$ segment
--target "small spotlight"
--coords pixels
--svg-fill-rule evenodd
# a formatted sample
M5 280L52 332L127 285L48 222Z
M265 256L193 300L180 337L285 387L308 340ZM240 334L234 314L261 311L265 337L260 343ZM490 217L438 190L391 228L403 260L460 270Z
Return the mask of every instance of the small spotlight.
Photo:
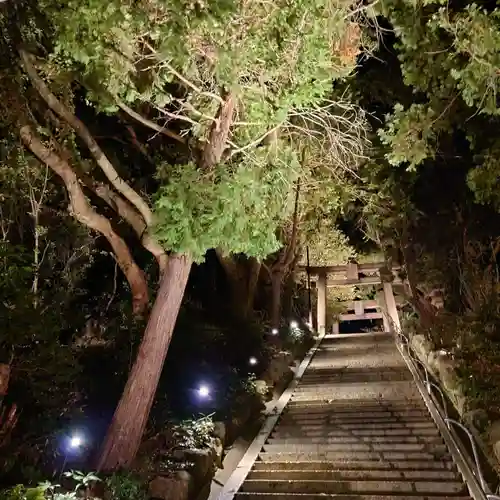
M258 362L257 358L252 356L252 357L249 358L249 364L253 366L254 366L258 364Z
M273 335L277 335L279 332L277 328L273 328L271 331L271 332Z
M298 328L298 324L297 321L291 321L290 326L290 327L294 329Z
M70 440L69 444L71 448L77 448L81 446L83 442L82 438L79 436L72 436L70 439Z
M209 387L205 385L201 385L198 389L198 396L202 398L206 398L210 395L210 391Z

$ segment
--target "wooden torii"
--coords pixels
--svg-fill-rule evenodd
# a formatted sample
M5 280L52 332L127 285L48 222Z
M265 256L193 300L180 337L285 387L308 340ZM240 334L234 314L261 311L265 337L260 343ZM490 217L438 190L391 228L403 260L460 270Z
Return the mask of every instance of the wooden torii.
M382 319L385 331L392 331L401 329L397 309L396 301L393 290L393 283L402 283L401 279L394 272L400 269L400 265L392 265L390 271L387 267L385 262L379 262L360 264L352 261L345 265L327 266L301 266L301 270L306 271L312 281L316 281L317 295L317 329L320 334L326 334L326 291L328 286L376 285L383 284L383 290L376 300L367 301L359 300L342 303L346 308L346 313L339 316L338 321L333 324L333 333L339 333L339 321ZM376 312L367 312L371 309L376 309Z

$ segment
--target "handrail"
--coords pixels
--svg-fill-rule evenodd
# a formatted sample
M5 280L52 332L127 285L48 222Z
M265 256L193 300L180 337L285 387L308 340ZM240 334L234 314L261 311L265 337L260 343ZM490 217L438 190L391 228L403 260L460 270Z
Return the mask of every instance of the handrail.
M435 383L430 381L432 375L424 363L416 357L417 355L408 337L392 324L394 333L396 333L396 344L401 353L404 354L404 347L406 347L406 357L413 366L414 370L421 382L425 387L428 394L432 397L432 388L436 389L439 393L441 397L441 405L435 405L437 410L441 415L441 417L450 431L452 425L458 426L466 433L472 446L475 469L476 469L475 475L483 492L484 496L488 500L500 500L500 496L492 495L489 486L484 478L477 449L477 445L473 436L469 430L461 423L453 419L449 418L445 395L442 389ZM450 433L456 447L460 452L460 447L457 443L457 437L455 433ZM424 374L424 378L418 368L422 367Z
M472 447L475 463L476 461L477 475L479 480L482 488L485 493L488 493L489 488L484 478L481 467L479 459L479 455L477 450L477 446L473 437L471 433L464 425L457 421L453 419L447 418L446 420L447 424L455 425L464 431L468 437Z

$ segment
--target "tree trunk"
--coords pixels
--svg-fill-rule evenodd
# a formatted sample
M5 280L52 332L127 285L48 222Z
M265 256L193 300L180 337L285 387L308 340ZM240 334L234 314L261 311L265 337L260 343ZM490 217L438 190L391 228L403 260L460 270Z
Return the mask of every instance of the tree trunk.
M63 180L70 199L70 211L77 220L87 227L100 233L106 238L113 250L117 263L124 274L130 286L132 292L134 313L140 315L148 308L148 287L144 274L135 262L126 243L113 229L109 220L95 211L88 202L82 190L77 177L71 166L58 155L46 148L29 126L25 125L20 130L20 136L26 147Z
M106 437L98 464L99 469L110 470L130 465L138 451L148 418L182 301L192 263L187 255L173 254L168 257L167 264L139 351ZM230 94L219 109L218 118L214 123L200 161L203 168L211 168L220 161L226 145L235 107L235 96Z
M253 308L255 292L260 272L261 264L255 259L250 257L243 262L239 261L232 255L224 256L221 251L216 250L216 254L221 265L224 269L231 293L231 299L234 309L240 317L245 318L249 315Z
M272 292L271 299L271 328L279 328L280 324L281 312L281 303L282 281L282 274L279 272L273 272L271 276L271 288Z
M250 266L248 283L247 292L247 298L245 306L246 317L253 310L256 291L259 280L260 273L261 269L261 264L258 260L254 258L250 258Z
M169 256L156 299L137 356L118 406L116 410L104 444L98 464L98 470L109 470L129 466L135 457L139 447L156 391L188 279L192 262L187 256L176 254Z

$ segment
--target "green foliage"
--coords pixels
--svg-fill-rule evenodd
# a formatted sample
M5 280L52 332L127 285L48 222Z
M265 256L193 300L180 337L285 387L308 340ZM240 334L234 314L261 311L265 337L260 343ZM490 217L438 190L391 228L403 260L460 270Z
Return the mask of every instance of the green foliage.
M348 237L329 220L320 220L316 227L311 228L310 235L305 242L309 250L310 266L335 265L339 265L347 263L351 258L355 258L356 254L355 249L350 245ZM306 263L306 256L304 252L301 262L304 266Z
M79 369L78 364L69 346L62 345L58 338L60 321L55 302L50 309L48 297L39 297L39 309L33 309L31 282L33 269L31 260L24 247L10 245L4 242L0 244L0 291L4 299L0 309L0 322L4 325L0 342L0 362L11 363L12 368L11 393L16 396L16 402L28 414L20 419L19 425L25 433L24 440L28 440L33 430L28 415L38 418L38 412L43 412L47 426L54 419L69 415L75 402L74 379ZM39 421L36 431L40 432L44 427Z
M407 164L411 170L427 160L432 161L440 151L444 140L458 130L465 130L473 147L476 136L482 139L486 123L499 115L498 96L500 81L498 70L500 63L500 10L482 10L477 4L452 2L441 8L439 1L427 1L422 4L403 0L387 0L378 6L381 12L392 24L398 39L396 47L404 82L414 93L413 104L396 104L393 113L386 118L386 128L378 131L382 141L388 148L386 156L392 165ZM475 128L473 117L483 121L483 125Z
M62 489L60 485L49 481L43 482L37 487L32 488L21 485L17 485L14 487L0 492L0 500L72 500L78 498L82 498L86 499L90 498L88 492L88 488L101 480L93 473L85 473L78 471L69 471L64 473L64 476L74 481L76 484L73 490L69 491Z
M0 500L45 500L45 494L46 488L42 486L31 488L22 485L18 485L14 487L6 490L0 491Z
M183 421L174 427L174 438L179 448L192 449L196 449L207 448L212 442L214 427L214 423L211 414L198 419L191 419Z
M379 129L378 132L383 144L389 147L389 151L386 156L390 164L395 165L399 165L403 163L408 163L408 169L414 169L426 159L432 159L435 154L437 136L433 126L436 118L436 114L433 109L424 105L416 104L412 104L409 109L405 110L401 104L396 104L394 108L393 114L386 117L386 129Z
M166 87L179 73L190 82L192 88L206 88L212 81L225 88L240 87L244 95L250 122L259 122L274 108L303 105L326 95L331 77L345 75L352 67L352 58L346 57L347 51L334 50L351 23L345 15L350 7L327 0L318 1L312 5L303 1L273 3L218 0L203 3L166 0L145 4L125 5L118 1L108 3L105 10L96 0L76 1L60 1L46 0L41 4L54 28L56 61L63 66L77 68L88 82L108 94L129 102L146 101L162 106L172 100L171 94L165 93ZM214 104L205 96L199 95L190 103L202 114ZM274 95L273 101L266 101L267 94Z
M202 172L193 164L171 166L167 167L168 181L158 191L155 204L156 226L156 233L159 240L167 249L190 254L197 262L202 259L207 249L219 247L222 251L241 253L261 258L278 249L279 244L274 234L274 229L281 218L290 211L290 202L287 189L291 177L295 176L296 167L292 160L291 165L282 167L259 168L249 165L239 165L232 171L222 164L210 173ZM164 168L160 175L167 176Z
M148 498L147 489L143 481L133 474L127 471L120 471L122 472L117 472L105 478L104 483L109 494L112 500L145 500Z
M500 191L498 188L498 183L500 176L500 143L496 142L493 146L478 157L479 166L470 170L468 174L468 185L474 193L478 202L483 204L488 203L492 204L500 212Z

